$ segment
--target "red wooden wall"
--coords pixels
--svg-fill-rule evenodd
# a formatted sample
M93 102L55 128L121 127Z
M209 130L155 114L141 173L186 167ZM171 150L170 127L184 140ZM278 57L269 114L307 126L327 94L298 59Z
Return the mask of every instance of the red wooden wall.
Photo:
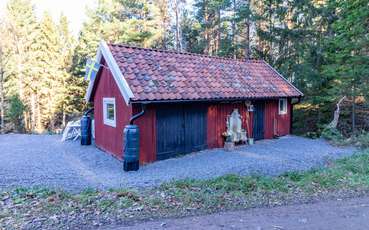
M291 111L292 107L291 102L292 101L288 100L287 111L287 113L282 115L279 114L278 109L279 104L279 100L269 100L265 102L264 121L264 138L266 139L270 139L274 137L275 136L283 136L289 134L290 134L291 125L290 121L291 117Z
M148 105L145 110L145 114L134 121L134 125L135 124L139 126L140 134L140 163L143 164L155 161L156 159L156 111L154 105ZM140 105L133 105L133 114L139 113L142 109Z
M94 90L93 98L94 104L95 133L95 140L96 146L118 158L118 159L122 159L123 155L123 132L125 125L127 125L132 114L132 110L131 106L127 106L112 75L110 71L104 68L103 67L96 80L98 81ZM103 124L103 97L114 97L116 102L116 128Z
M291 133L291 114L292 108L291 99L288 99L287 112L286 114L282 115L278 115L277 126L277 134L278 136L282 136L287 135ZM278 100L277 102L277 109L278 107Z
M270 100L265 102L264 119L264 137L265 139L269 139L273 138L276 134L277 132L278 112L278 100Z
M208 148L218 148L223 146L224 142L224 138L221 134L226 131L226 124L227 116L231 114L236 107L242 117L242 127L246 129L248 137L252 136L253 114L247 111L247 109L244 103L218 103L216 104L209 105L208 109L207 134L207 138Z
M248 112L244 103L221 103L210 105L208 108L208 125L207 136L208 148L216 148L223 147L224 143L224 139L222 133L226 131L226 122L227 116L231 114L234 108L238 109L240 114L242 117L242 124L243 128L247 129L247 133L248 137L252 137L253 133L253 112ZM278 112L279 100L265 100L264 123L264 139L270 139L276 136L281 136L286 135L290 133L290 120L292 105L290 104L290 100L288 100L288 109L287 114L279 115Z

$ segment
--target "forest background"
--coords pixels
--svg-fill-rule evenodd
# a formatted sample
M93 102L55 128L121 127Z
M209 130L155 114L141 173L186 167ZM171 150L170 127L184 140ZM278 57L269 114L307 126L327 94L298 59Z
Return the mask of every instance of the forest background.
M87 107L84 98L87 82L83 80L86 59L94 57L100 40L143 47L167 49L233 58L246 59L253 58L266 60L305 94L301 103L295 106L293 127L294 133L317 137L331 120L338 100L346 96L341 106L341 113L338 128L345 137L360 132L369 131L369 105L368 101L369 85L369 0L363 0L166 0L99 0L93 9L87 9L87 19L77 37L71 33L67 17L62 15L56 22L46 11L41 18L36 16L35 7L31 0L8 0L4 16L0 20L0 133L16 132L29 133L60 132L68 121L78 118Z

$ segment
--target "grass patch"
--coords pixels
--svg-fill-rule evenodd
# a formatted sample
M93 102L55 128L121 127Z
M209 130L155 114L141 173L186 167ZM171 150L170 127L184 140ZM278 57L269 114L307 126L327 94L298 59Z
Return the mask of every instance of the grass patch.
M322 137L332 144L338 146L355 146L362 149L366 149L369 148L369 132L363 130L356 133L352 135L348 138L344 137L340 131L338 129L334 128L325 127L321 133L321 137Z
M301 172L289 172L276 177L272 177L256 175L246 176L228 175L208 180L181 180L163 184L156 188L140 190L128 190L124 189L104 191L100 191L93 189L88 189L78 194L71 194L60 191L55 191L39 188L31 189L19 188L8 192L0 193L0 228L12 228L16 226L22 228L39 228L56 227L62 224L68 224L68 226L90 225L93 219L96 223L112 223L147 218L181 216L198 213L204 213L266 205L277 205L291 201L336 191L369 190L369 150L364 150L360 154L330 162L327 167ZM35 226L34 218L41 218L40 224Z

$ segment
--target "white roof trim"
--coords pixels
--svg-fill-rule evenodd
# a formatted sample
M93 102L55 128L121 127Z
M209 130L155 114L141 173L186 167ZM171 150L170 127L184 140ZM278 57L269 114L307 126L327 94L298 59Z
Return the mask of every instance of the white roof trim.
M130 100L130 99L134 97L133 93L123 75L110 50L108 46L105 41L101 41L97 53L96 57L96 61L100 63L103 56L108 66L123 97L127 105L129 104ZM86 101L90 102L92 92L96 78L92 81L90 81L88 87L87 92L85 97Z

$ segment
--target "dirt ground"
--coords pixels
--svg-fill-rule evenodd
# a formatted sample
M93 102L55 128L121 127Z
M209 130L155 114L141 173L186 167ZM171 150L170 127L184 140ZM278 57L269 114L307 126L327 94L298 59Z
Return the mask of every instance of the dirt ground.
M329 230L333 229L338 230L365 230L369 229L369 197L363 197L350 199L327 201L310 204L293 205L270 208L258 208L232 212L228 212L202 216L189 217L177 219L166 219L158 221L139 223L135 225L131 226L108 228L109 229L118 229L122 230L131 229L173 229L177 230L192 229L216 230L221 229L270 230L285 230L289 229L294 230L306 229L323 230Z

